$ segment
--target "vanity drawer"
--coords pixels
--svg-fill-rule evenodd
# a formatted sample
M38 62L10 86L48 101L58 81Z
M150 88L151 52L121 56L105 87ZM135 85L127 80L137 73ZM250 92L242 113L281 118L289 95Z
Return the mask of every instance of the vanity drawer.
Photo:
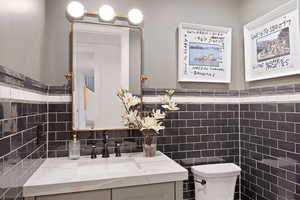
M67 199L74 200L183 200L183 181L177 182L171 182L155 184L118 188L99 190L82 192L68 193L64 194L50 195L31 197L25 197L24 200L69 200Z
M69 200L67 199L74 200L111 200L111 190L98 190L96 191L92 191L73 193L63 194L44 196L40 196L35 198L35 200Z
M126 187L124 188L112 189L112 200L164 200L174 200L175 198L174 183L164 183L162 184L146 185L142 186Z

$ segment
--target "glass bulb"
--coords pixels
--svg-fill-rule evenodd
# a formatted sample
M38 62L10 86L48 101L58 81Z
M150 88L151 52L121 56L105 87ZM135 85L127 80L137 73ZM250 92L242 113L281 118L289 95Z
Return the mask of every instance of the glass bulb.
M143 20L143 16L142 12L138 9L131 9L128 13L128 18L131 23L135 25L140 24Z
M113 20L115 16L115 12L113 8L109 5L102 5L99 9L98 14L101 20L106 21L111 21Z
M67 7L67 13L68 13L70 17L77 19L78 19L84 16L85 8L84 10L84 6L79 2L77 1L73 1L69 3Z

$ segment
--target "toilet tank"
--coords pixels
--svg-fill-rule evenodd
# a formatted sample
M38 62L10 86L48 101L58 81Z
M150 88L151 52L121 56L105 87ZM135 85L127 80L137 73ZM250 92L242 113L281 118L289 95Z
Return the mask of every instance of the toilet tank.
M194 176L195 186L195 200L233 200L237 177L240 175L241 169L240 167L232 163L226 163L224 164L215 164L203 165L193 166L191 169Z

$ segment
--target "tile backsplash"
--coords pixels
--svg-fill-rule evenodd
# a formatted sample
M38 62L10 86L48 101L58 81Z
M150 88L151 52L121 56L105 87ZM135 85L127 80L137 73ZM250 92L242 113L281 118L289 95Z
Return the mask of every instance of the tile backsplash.
M49 104L48 123L49 128L48 133L48 157L59 157L68 155L68 148L67 144L71 137L74 133L72 130L72 107L71 103L56 103L52 104ZM114 143L116 142L123 143L121 148L122 152L137 152L142 150L142 136L139 131L129 130L119 131L81 131L77 132L81 145L81 155L90 155L92 145L96 145L96 149L98 154L100 154L103 146L103 133L109 134L110 142L110 148L109 146L110 153L113 153Z
M166 128L158 137L158 149L188 169L193 165L210 163L233 162L242 166L241 184L238 183L235 198L245 200L290 200L298 200L300 193L299 187L300 183L300 103L281 103L279 104L180 104L181 111L170 112L165 122ZM110 131L111 142L120 141L124 144L123 152L141 151L142 137L138 131ZM53 149L48 151L50 156L63 156L67 154L66 142L69 137L68 132L53 130L49 135L49 144L53 143ZM79 132L83 146L82 153L89 155L91 144L97 144L99 154L102 148L102 131L92 131L90 132ZM190 173L189 180L184 182L184 199L194 199L194 191L193 178ZM57 112L57 108L55 112L49 111L49 119L56 120L48 123L59 123L60 115L65 115L64 112ZM145 109L150 110L158 106L154 104L146 104ZM60 127L68 127L68 121ZM69 107L68 103L64 106L58 105L53 106ZM241 194L238 191L241 185Z
M239 108L238 104L180 104L180 111L169 112L165 123L166 129L161 132L158 136L158 150L164 153L168 156L189 169L191 165L213 163L233 162L239 165ZM48 139L49 143L48 156L53 157L68 156L67 143L70 138L72 133L71 124L71 103L62 103L60 104L49 104L49 126ZM113 153L114 142L122 142L122 152L133 152L142 151L142 143L143 139L142 134L138 131L130 130L132 131L105 131L109 134L110 142L110 153ZM85 131L81 132L76 132L79 136L81 144L81 155L90 155L92 145L97 145L97 154L100 154L103 146L102 143L104 131ZM184 182L184 200L194 199L194 185L192 176L190 173L189 180ZM155 104L146 104L144 108L147 112L158 106ZM239 199L238 186L237 184L236 199Z
M240 111L241 115L240 124L242 180L242 200L255 200L259 199L268 200L300 200L300 104L296 103L288 103L286 104L240 104Z
M0 104L0 199L22 199L22 186L25 182L40 165L46 157L47 115L47 104L41 103L25 103L10 101L1 101Z

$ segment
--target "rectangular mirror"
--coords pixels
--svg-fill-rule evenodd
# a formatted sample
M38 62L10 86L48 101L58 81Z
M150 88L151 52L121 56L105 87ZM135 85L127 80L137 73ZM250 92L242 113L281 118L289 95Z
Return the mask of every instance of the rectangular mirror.
M141 95L141 83L140 79L142 59L142 29L124 26L97 24L99 23L73 23L72 40L73 89L73 130L97 130L126 129L122 121L123 106L116 95L118 90L122 88L128 89L133 93L137 95Z

